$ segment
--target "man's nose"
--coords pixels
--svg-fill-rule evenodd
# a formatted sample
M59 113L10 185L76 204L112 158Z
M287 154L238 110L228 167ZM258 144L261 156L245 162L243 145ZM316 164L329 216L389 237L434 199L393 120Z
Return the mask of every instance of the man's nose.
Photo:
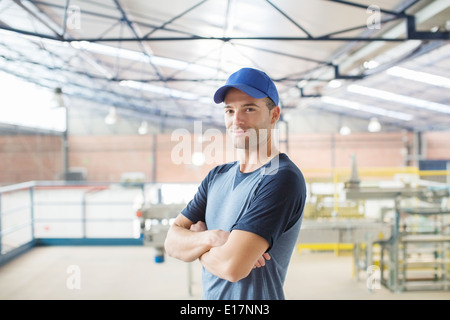
M238 124L243 123L244 119L244 116L242 111L238 110L237 109L234 113L234 115L233 120L235 124Z

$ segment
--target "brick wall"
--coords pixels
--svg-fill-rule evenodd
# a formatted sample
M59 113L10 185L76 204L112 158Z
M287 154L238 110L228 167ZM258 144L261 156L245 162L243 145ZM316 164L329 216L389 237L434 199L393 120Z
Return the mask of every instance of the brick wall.
M148 180L152 180L152 167L153 157L152 150L153 142L151 136L129 135L110 135L100 136L97 135L93 136L73 136L69 137L69 168L86 168L87 180L94 181L120 181L122 174L126 172L143 172Z
M429 132L425 134L425 136L427 157L430 160L439 160L450 159L450 131L448 132Z
M40 135L13 135L9 136L0 136L0 185L36 180L55 180L60 179L63 167L62 156L62 138L58 136Z
M397 167L403 165L403 160L402 149L404 146L401 133L386 133L374 134L356 133L347 136L343 136L338 134L305 134L291 135L289 138L289 155L299 166L307 168L343 168L350 167L350 159L353 152L356 156L357 162L359 166L370 167Z
M69 137L69 167L74 168L80 167L86 169L88 181L119 182L122 174L128 172L144 172L147 181L168 182L200 182L210 169L216 165L225 161L234 159L234 154L226 140L221 141L225 150L214 149L213 140L199 141L197 136L186 137L182 139L172 139L171 134L156 135L156 156L154 152L154 137L150 135L143 136L137 135L73 136ZM355 133L348 136L342 136L338 134L290 134L289 139L289 157L303 170L321 168L325 169L336 168L351 168L350 156L353 152L356 156L358 167L400 167L404 165L405 136L401 133ZM0 136L0 185L33 180L59 180L62 176L62 137L39 135L35 136L21 135ZM450 159L450 132L434 132L425 134L427 159ZM201 167L195 166L189 160L178 164L174 163L174 148L180 147L183 139L192 145L191 153L197 150L207 153L206 164ZM156 177L152 176L156 165ZM281 144L281 149L285 151L285 146ZM408 141L413 141L411 134ZM190 153L185 159L190 159Z

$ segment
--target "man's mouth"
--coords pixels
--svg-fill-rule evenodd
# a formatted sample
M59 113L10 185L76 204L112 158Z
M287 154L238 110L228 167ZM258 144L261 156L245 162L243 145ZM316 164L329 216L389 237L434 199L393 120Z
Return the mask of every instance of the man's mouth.
M246 132L246 130L242 129L230 129L229 132L233 135L237 136L244 135Z

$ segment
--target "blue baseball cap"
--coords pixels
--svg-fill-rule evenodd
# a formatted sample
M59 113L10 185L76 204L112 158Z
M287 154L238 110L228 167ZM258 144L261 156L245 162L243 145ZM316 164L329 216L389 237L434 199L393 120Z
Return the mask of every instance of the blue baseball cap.
M229 77L225 85L219 88L214 95L214 101L218 104L224 101L227 91L231 88L235 88L254 98L258 99L267 97L271 98L275 105L279 106L279 99L278 92L272 80L262 71L251 68L242 68Z

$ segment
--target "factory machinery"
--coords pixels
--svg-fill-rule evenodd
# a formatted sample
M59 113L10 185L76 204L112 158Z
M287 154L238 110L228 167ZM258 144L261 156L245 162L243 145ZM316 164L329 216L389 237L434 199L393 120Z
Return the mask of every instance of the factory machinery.
M360 186L355 164L353 165L351 178L346 185L346 198L350 200L389 199L393 200L394 204L393 208L385 208L381 213L381 221L386 221L390 219L391 234L380 239L368 238L356 241L354 247L354 266L357 276L361 270L368 276L372 275L368 270L378 269L380 283L393 292L397 292L417 290L450 290L450 188L447 184L405 183L404 187L397 188L364 187ZM368 283L368 289L373 289Z
M353 187L346 190L347 199L394 199L392 226L392 232L390 236L382 239L356 242L354 250L356 272L365 271L371 266L378 266L380 273L380 282L393 292L398 292L410 290L450 290L450 236L449 219L450 209L448 205L448 199L450 195L450 188L411 187L399 188L365 188Z
M450 290L450 185L446 183L419 179L417 173L399 175L397 181L385 181L377 183L372 181L360 182L355 158L353 154L350 179L345 182L342 192L343 197L339 197L320 183L318 193L310 192L312 200L305 209L304 219L298 242L298 250L308 249L315 251L334 251L338 255L344 251L353 253L353 274L357 280L364 276L369 291L375 288L375 281L394 292L418 290ZM368 211L373 212L368 217Z
M176 218L176 217L187 204L156 204L146 203L139 208L136 214L140 221L141 235L145 246L153 247L155 252L154 260L156 263L160 263L164 262L165 253L164 246L164 242L172 220Z
M165 260L165 254L164 243L170 226L178 215L185 207L187 203L165 204L161 202L161 188L158 191L158 204L144 202L137 211L136 214L139 219L140 223L141 236L143 239L143 244L154 249L154 263L163 263ZM193 280L192 263L187 263L187 282L188 294L192 297L193 287Z

